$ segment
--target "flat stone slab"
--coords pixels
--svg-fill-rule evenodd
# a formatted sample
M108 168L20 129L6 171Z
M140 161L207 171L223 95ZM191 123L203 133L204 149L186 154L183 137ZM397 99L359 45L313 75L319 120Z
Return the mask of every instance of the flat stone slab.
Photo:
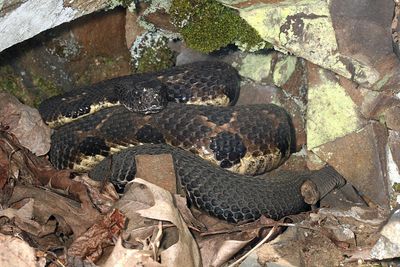
M359 109L351 97L341 85L339 81L332 72L323 69L313 64L308 64L309 79L308 98L308 102L306 118L307 140L307 146L309 150L331 141L362 128L365 123L364 119L360 115Z
M318 147L311 150L320 158L328 163L344 176L348 182L352 184L369 204L376 205L386 209L389 207L389 194L388 190L386 149L387 143L387 132L385 127L379 123L373 122L358 131L354 132Z
M177 188L176 179L173 161L171 154L161 154L159 155L139 155L135 157L136 163L137 171L135 176L159 186L167 190L173 194L177 193Z

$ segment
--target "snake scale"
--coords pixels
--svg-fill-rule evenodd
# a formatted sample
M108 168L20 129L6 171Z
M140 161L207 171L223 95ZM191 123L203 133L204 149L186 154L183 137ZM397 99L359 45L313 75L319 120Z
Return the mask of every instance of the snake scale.
M191 203L215 216L233 222L258 219L262 214L274 219L306 210L309 206L305 203L300 191L301 185L307 180L318 179L327 181L325 191L344 185L344 179L330 167L315 172L301 173L280 172L265 179L253 176L276 168L288 158L294 146L295 136L290 117L284 109L272 104L234 106L239 94L239 77L235 69L223 62L198 62L157 72L119 77L48 99L41 104L39 111L46 122L55 127L49 155L51 163L59 169L70 168L80 171L88 171L92 178L98 180L108 178L121 193L126 184L133 179L136 171L134 156L142 154L157 154L168 153L173 156L176 174Z

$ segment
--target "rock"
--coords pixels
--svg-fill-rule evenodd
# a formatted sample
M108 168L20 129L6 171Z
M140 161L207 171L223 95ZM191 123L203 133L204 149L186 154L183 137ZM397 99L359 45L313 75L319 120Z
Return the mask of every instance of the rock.
M396 131L389 131L389 136L388 143L391 154L392 159L396 166L398 171L400 168L400 133ZM400 181L398 181L399 182L400 184Z
M175 63L175 57L173 51L168 47L169 39L160 31L146 31L146 32L136 37L136 38L130 49L132 60L132 64L134 68L135 72L139 73L152 72L159 70L166 69L173 66Z
M383 114L385 122L388 128L393 130L400 131L400 106L393 106L395 107L388 108Z
M353 220L352 224L355 224L354 221L374 227L379 227L386 218L374 208L354 206L346 209L336 208L322 208L318 210L318 215L323 217L324 216L332 216L342 221L349 219ZM357 231L360 232L361 230Z
M314 65L308 64L309 78L308 101L306 118L307 138L307 146L309 150L328 142L332 141L338 138L362 128L365 123L364 119L360 115L358 108L350 96L340 84L338 79L334 76L332 72L324 70Z
M89 2L78 0L79 1L47 0L30 0L26 1L19 1L19 3L8 6L0 6L0 8L5 8L5 11L1 10L0 23L0 32L2 33L2 37L0 41L0 51L30 38L41 32L59 25L63 23L68 22L80 17L102 9L108 6L109 1L105 0L98 0Z
M284 267L301 266L337 266L342 258L340 250L325 236L317 232L295 227L289 227L285 232L272 241L261 246L258 250L254 252L258 258L258 262L262 266L267 266L276 267L280 266Z
M400 133L395 131L389 131L389 137L387 151L388 178L390 185L393 190L391 190L391 206L396 206L400 204Z
M378 2L365 2L364 0L348 1L343 0L323 1L313 0L300 2L292 0L281 2L260 1L256 4L250 0L217 0L238 10L241 17L254 27L263 39L273 44L276 49L303 58L343 76L364 86L375 90L400 92L400 64L393 50L392 43L391 30L394 2L390 0L385 0Z
M161 154L159 155L139 155L135 157L136 165L137 170L136 171L135 177L140 178L158 186L172 193L173 194L177 194L177 189L175 171L174 166L173 159L171 154Z
M363 88L357 90L359 93L359 97L356 101L360 107L361 112L366 118L378 120L382 119L382 115L384 118L386 110L393 108L400 105L400 99L395 95L391 92L379 92L370 90Z
M269 243L263 245L256 251L251 254L249 258L257 258L257 261L260 266L277 267L283 267L304 266L304 261L301 249L298 239L300 234L296 228L288 228L285 232ZM250 266L245 261L242 266Z
M125 22L125 9L118 9L107 12L96 13L48 31L22 43L9 48L0 55L0 90L12 93L26 104L32 106L36 106L44 99L76 87L87 85L102 80L131 73L130 56L125 44L125 36L124 32Z
M241 267L261 267L261 266L258 262L258 258L256 254L253 253L249 255L243 262L238 265Z
M369 204L375 204L386 210L389 206L389 198L387 174L387 160L386 156L387 134L386 128L382 125L375 122L371 122L359 131L353 132L343 137L337 139L333 141L312 149L315 154L324 161L328 163L332 166L345 177L347 181L353 185Z
M389 259L400 257L400 210L398 209L394 211L388 222L385 225L380 232L381 236L375 245L372 249L370 253L371 257L378 260Z
M331 207L347 209L352 207L355 206L360 207L364 207L366 206L365 201L361 198L357 192L351 184L347 183L347 184L340 188L333 191L322 199L320 202L320 207Z
M131 12L127 9L126 13L125 34L127 49L130 49L132 46L137 37L138 36L142 34L147 30L142 27L139 23L138 25L138 20L140 16L142 13L140 10L139 13L135 12Z
M307 79L307 72L306 63L305 59L297 58L295 68L291 75L284 84L281 85L282 89L293 98L298 102L300 102L302 106L306 106L307 100L307 92L308 88Z
M329 69L347 78L355 80L360 83L364 83L370 86L379 80L379 74L369 62L368 59L357 57L355 52L351 53L346 53L342 47L347 47L351 45L343 42L339 43L336 36L337 25L334 22L341 19L345 24L348 20L341 17L341 10L337 10L337 6L347 9L359 22L368 25L370 21L356 16L365 14L361 12L356 12L354 16L355 11L362 3L353 4L343 3L343 1L337 0L333 2L312 0L313 1L304 1L301 5L296 1L291 1L283 3L265 3L258 5L252 5L250 0L244 3L230 4L239 10L240 16L246 20L250 25L254 27L263 39L273 44L276 49L283 51L292 53L297 56L304 58L327 69ZM388 32L390 28L390 22L381 19L374 32L384 31ZM385 8L376 8L386 12L392 12L393 4L391 6L386 4ZM375 38L374 33L369 33L368 37L382 42L382 39ZM388 33L386 37L391 37ZM345 25L354 25L354 23ZM349 17L348 13L344 13Z
M239 69L239 73L241 76L249 78L257 82L265 81L269 77L272 63L272 54L268 54L264 55L260 54L248 54L243 58Z
M202 61L211 60L215 59L211 56L194 50L186 47L184 45L182 42L178 41L179 42L170 42L169 46L172 50L177 52L178 54L176 58L176 65L181 65L191 63L197 61Z
M284 55L276 62L273 74L273 80L275 85L281 87L286 83L287 83L296 69L297 64L297 57L294 56ZM300 87L297 85L296 83L296 87Z

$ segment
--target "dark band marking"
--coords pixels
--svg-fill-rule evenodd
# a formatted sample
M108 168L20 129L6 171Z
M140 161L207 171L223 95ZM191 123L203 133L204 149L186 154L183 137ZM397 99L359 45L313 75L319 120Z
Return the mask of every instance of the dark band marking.
M79 144L78 149L81 154L88 156L93 156L97 155L108 156L110 151L110 147L106 144L104 139L97 137L87 137Z
M215 152L214 153L216 160L220 161L220 167L225 168L230 168L235 164L239 163L241 158L243 158L246 153L247 149L246 149L245 145L239 135L223 131L219 133L211 139L210 145L210 149Z

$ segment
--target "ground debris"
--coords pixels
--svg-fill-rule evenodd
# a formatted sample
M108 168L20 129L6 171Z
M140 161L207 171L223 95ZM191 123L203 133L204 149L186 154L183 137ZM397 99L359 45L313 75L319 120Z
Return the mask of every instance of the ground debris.
M13 266L18 267L16 266L22 267L26 266L27 267L41 267L45 266L45 262L44 258L37 257L35 250L31 247L24 241L17 237L10 236L4 235L0 233L0 266L7 266L11 267Z
M88 261L95 262L102 254L103 249L108 246L111 246L118 237L121 231L125 224L125 217L122 213L117 210L115 210L105 216L102 220L95 224L91 227L83 234L73 241L67 252L68 256L77 257L88 260Z

